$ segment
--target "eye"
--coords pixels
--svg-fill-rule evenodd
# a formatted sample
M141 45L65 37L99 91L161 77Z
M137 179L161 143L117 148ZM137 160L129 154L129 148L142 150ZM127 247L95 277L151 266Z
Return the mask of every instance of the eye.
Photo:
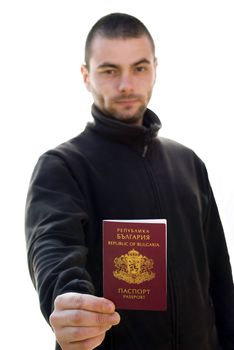
M117 70L112 68L107 68L109 69L102 70L101 73L105 75L109 75L112 76L117 74Z
M136 72L145 72L147 69L147 67L145 66L136 66L135 69Z

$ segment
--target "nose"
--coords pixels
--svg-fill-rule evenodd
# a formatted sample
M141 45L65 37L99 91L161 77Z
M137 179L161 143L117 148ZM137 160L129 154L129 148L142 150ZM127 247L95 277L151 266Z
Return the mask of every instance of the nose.
M119 92L124 93L128 93L133 91L133 80L130 74L129 73L125 73L120 76L119 87Z

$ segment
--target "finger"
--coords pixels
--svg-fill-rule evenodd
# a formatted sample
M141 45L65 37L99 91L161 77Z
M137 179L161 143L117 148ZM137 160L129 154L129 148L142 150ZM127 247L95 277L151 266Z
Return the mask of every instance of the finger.
M92 338L77 342L70 343L62 342L64 341L59 342L60 345L62 349L67 350L90 350L94 349L102 343L105 337L105 333L93 338Z
M50 322L53 327L66 326L92 327L108 325L108 326L117 325L120 321L120 315L116 312L109 314L100 313L83 310L58 310L52 314L50 318Z
M56 333L56 337L66 343L70 343L83 341L88 339L98 337L106 333L106 331L110 329L112 327L108 325L104 325L106 326L94 327L68 327L60 328L59 332Z
M105 337L105 334L102 334L102 335L79 342L78 345L76 342L75 344L79 346L73 350L83 350L87 349L91 350L94 349L100 345L103 341Z
M66 294L59 295L55 300L55 308L59 310L72 309L81 309L85 310L98 312L103 313L113 313L115 309L114 303L102 297L98 297L91 295L87 294L73 293L64 293Z

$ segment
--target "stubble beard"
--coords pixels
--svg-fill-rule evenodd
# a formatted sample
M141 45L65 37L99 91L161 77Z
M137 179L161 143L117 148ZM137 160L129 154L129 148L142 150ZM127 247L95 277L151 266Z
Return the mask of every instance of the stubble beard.
M145 112L147 108L147 105L150 99L152 93L148 93L147 99L143 98L143 97L138 95L124 96L119 96L112 99L106 104L104 98L100 96L98 96L98 103L97 105L105 115L109 117L130 125L141 125L143 121L143 117ZM131 107L126 107L124 111L122 112L121 113L120 108L116 107L115 107L118 103L119 100L126 99L134 99L134 98L138 100L140 104L136 111L131 113Z
M143 119L143 116L147 107L145 105L141 104L135 113L131 113L129 107L129 111L128 113L128 108L126 108L126 111L122 113L117 110L116 108L112 107L108 108L108 110L106 110L106 114L114 119L118 120L130 125L138 124L142 124L141 123Z

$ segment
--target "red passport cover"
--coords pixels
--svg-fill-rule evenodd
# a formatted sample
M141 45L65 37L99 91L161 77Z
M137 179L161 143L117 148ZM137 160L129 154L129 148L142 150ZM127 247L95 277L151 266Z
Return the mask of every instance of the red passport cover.
M104 297L114 302L117 309L151 310L166 311L167 305L167 224L165 219L155 220L103 220L103 291Z

